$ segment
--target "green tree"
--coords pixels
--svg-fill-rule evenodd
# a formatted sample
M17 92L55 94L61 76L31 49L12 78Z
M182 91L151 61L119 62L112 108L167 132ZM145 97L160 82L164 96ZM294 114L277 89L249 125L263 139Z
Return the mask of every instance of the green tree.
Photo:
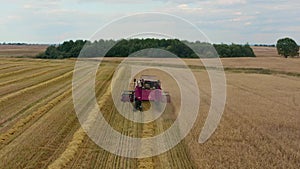
M45 52L45 58L56 58L54 59L58 58L61 58L61 54L54 45L50 45L52 46L49 46Z
M293 39L289 38L282 38L284 39L279 39L277 42L276 47L279 55L281 55L285 57L286 59L289 56L298 56L299 54L299 47L295 41Z

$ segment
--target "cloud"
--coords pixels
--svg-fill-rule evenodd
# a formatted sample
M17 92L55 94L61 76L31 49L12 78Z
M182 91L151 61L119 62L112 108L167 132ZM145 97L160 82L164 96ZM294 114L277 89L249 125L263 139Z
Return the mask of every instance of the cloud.
M245 4L246 2L246 0L215 0L217 1L212 1L212 3L220 5L226 5L241 4Z
M239 11L232 13L235 15L242 15L243 13Z
M120 3L124 3L128 4L128 3L132 4L137 3L143 3L143 1L137 0L100 0L102 1L96 0L77 0L77 2L82 3L112 3L116 4Z
M195 12L200 12L204 9L203 8L199 7L191 7L190 5L186 4L179 4L177 7L178 9L184 11L188 13Z
M246 22L245 25L248 26L252 24L251 22Z
M60 4L60 1L54 1L56 0L52 1L45 0L43 1L28 1L24 4L23 5L22 7L25 9L32 10L32 9L39 10L48 9L59 8Z
M244 0L199 0L201 1L197 0L155 0L157 1L161 1L169 4L173 3L174 4L194 4L201 3L216 5L231 5L240 4L244 4L248 1Z
M130 14L150 11L168 13L184 18L197 26L211 38L215 42L251 42L255 43L264 39L266 42L271 42L279 36L284 36L285 34L300 40L300 18L299 16L300 4L298 0L271 0L267 1L255 0L146 0L142 1L134 0L104 0L100 1L96 0L79 0L75 1L67 0L45 0L41 1L35 0L30 0L26 1L14 1L14 3L3 3L0 8L0 18L1 30L0 35L3 41L42 41L59 42L65 39L80 38L88 39L97 29L114 19ZM160 26L158 21L156 26ZM139 21L142 25L143 20Z

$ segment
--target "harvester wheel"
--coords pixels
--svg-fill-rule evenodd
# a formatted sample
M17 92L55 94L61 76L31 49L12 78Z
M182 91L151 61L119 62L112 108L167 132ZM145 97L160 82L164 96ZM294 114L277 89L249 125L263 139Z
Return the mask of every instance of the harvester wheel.
M136 99L135 102L135 110L143 111L142 110L142 102L140 100Z

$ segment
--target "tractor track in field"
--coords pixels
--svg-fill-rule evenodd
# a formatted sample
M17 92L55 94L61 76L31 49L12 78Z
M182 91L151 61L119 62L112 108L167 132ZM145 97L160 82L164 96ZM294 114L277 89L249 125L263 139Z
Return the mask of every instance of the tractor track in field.
M1 66L0 71L5 70L16 67L20 66L22 65L9 65L11 66L2 67Z
M67 90L49 102L44 106L41 107L36 111L32 113L24 118L19 120L15 125L6 132L0 135L0 149L4 146L2 145L9 144L12 140L13 137L15 139L18 135L22 134L20 133L31 126L26 126L29 122L35 119L35 121L39 119L42 115L46 113L56 105L57 103L61 102L61 100L71 95L71 90Z
M122 164L118 163L119 158L120 159L124 157L117 156L101 149L96 145L95 146L96 148L100 150L101 151L96 152L94 167L95 168L127 168L124 166L119 166ZM104 109L104 110L108 117L106 117L106 119L110 124L110 125L114 126L117 124L122 125L121 121L119 121L115 115L115 111L116 110L108 108L111 107L107 105L107 110ZM133 161L133 164L135 160L131 160L127 159L128 165L132 164ZM81 151L86 153L86 150L83 150ZM131 168L136 167L131 165L132 166ZM107 139L106 137L102 139ZM79 164L80 167L80 163L76 163Z
M0 75L0 78L2 78L10 76L17 74L19 74L30 71L37 70L44 68L45 67L33 67L35 68L30 68L18 70L10 72L4 73Z
M195 168L195 166L191 159L189 150L186 143L185 144L184 138L182 141L177 144L177 145L167 152L156 157L154 157L154 161L159 161L154 163L157 163L160 167L158 168L179 168L188 169ZM167 117L164 117L155 121L155 133L158 134L166 130L173 124L173 120L175 120L176 116L174 112L174 105L170 104L168 109L171 111L167 111L165 115ZM178 133L170 133L173 135L166 135L165 140L165 141L167 145L169 139L170 140L176 137L180 137L180 129L176 129Z
M60 84L62 82L66 82L66 78L69 73L72 73L72 71L60 76L59 76L49 80L41 82L35 85L30 86L18 91L10 93L1 97L0 98L0 105L8 107L9 106L13 106L15 105L11 104L13 102L8 102L12 99L15 98L19 96L26 96L24 95L30 96L30 94L31 92L36 93L37 89L39 89L42 87L43 91L44 90L48 88L44 88L50 85L51 84L51 88L49 90L50 92L52 87L56 88L60 86L54 85L52 85L53 83L60 82L57 84ZM5 111L1 113L0 117L4 117L1 120L1 127L3 127L4 123L6 123L12 119L13 117L17 117L29 108L35 104L39 102L40 99L35 99L36 101L29 104L30 105L23 104L17 105L20 111ZM42 94L43 95L38 95L42 98L43 98L47 96L47 92L46 95ZM4 107L1 107L1 111L3 108Z
M69 84L67 82L64 87L63 86L62 91L60 90L54 93L51 93L43 97L22 109L14 114L12 114L5 119L2 120L0 124L0 126L4 126L5 124L13 119L14 119L21 114L27 111L29 111L36 106L40 107L36 112L40 112L42 109L44 113L45 112L53 107L54 107L57 102L55 101L56 99L61 100L65 98L69 95L71 94L71 90L71 85L67 85ZM22 121L21 124L25 124L32 118L25 117L25 118L20 121ZM44 100L47 100L48 98L48 104L45 105L41 107L40 106L42 105ZM33 117L37 116L40 113L31 115ZM70 89L70 90L68 90L66 89ZM18 128L17 126L16 128ZM0 142L1 144L1 140ZM53 97L55 98L52 98ZM50 99L52 100L49 100ZM41 104L38 104L39 103Z
M34 165L36 169L37 166L42 166L46 167L48 165L52 158L52 156L51 154L49 158L49 154L54 153L54 155L58 156L57 153L60 153L61 150L57 150L59 149L57 148L61 146L60 142L55 141L56 140L58 140L55 136L54 141L52 141L50 139L47 143L43 144L44 146L39 148L47 150L49 151L41 152L31 156L32 161L40 161L40 163L36 164L31 163L29 164L23 165L23 167L27 167L32 168ZM66 98L71 98L65 95L71 95L71 90L67 91L65 91L64 94L60 95L56 98L43 107L48 109L47 110L43 109L43 113L41 114L45 114L50 110L55 107L56 107L56 105ZM77 127L65 127L66 126L62 127L67 129L65 130L59 131L58 135L62 134L63 133L68 135L63 137L63 138L67 137L71 139L72 134L73 135L73 130L75 133L75 129L77 129ZM42 113L40 111L36 111L25 118L26 119L25 121L30 119L30 117L36 117L36 114ZM72 124L77 124L78 126L78 122L76 117L75 115L72 121L71 119L72 123L70 126L74 126ZM56 146L53 150L54 145L58 145L57 144L60 146ZM70 128L72 131L68 130L68 128ZM101 90L101 84L99 90ZM35 119L36 122L39 119ZM38 109L41 110L42 108ZM24 119L20 120L23 121L23 120ZM22 134L24 131L23 129L23 131Z
M76 115L72 121L72 123L76 122L77 126L78 127L73 127L71 132L68 130L63 130L68 136L66 137L70 138L71 142L65 143L65 145L67 148L68 149L71 143L71 147L74 148L73 146L76 144L77 144L81 141L79 140L73 140L72 137L75 138L81 137L82 139L85 137L85 133L84 131L79 129L80 130L79 133L77 128L79 127L79 126ZM53 156L55 156L59 157L63 152L60 152L64 149L61 145L61 149L56 148L56 152L55 150L54 153L52 149L53 154L52 152L53 155L45 154L41 154L35 157L37 160L35 161L41 161L41 158L43 157L42 161L44 161L45 162L37 166L34 167L39 168L45 168L50 165L51 160L53 160L52 162L54 161ZM98 83L99 88L97 92L101 91L101 90L109 81L104 81L99 84ZM50 145L53 145L49 147L52 147L58 144L55 144L54 145L53 140L45 145L46 147ZM85 82L82 82L83 86ZM110 77L113 75L111 73L111 76L107 76ZM72 113L75 114L74 110ZM111 78L107 79L109 80ZM60 135L62 134L57 134ZM69 153L68 155L70 155ZM64 127L65 129L65 126Z
M11 84L18 82L22 82L24 80L37 77L44 75L46 75L50 73L54 70L57 70L57 68L52 68L54 69L51 69L44 71L33 74L29 76L27 76L20 78L4 82L0 83L0 87Z
M127 158L115 155L103 150L100 150L102 151L95 153L97 154L95 160L96 162L94 166L96 168L136 168L137 166L137 160L135 159ZM122 128L121 131L122 134L126 135L130 132L133 136L137 136L141 132L140 124L135 124L135 125L139 130L134 131L130 131L130 130L126 128L130 125L127 124L134 125L132 122L130 122L119 115L118 115L116 110L113 106L113 105L109 104L103 109L103 113L107 117L105 118L110 125L119 129ZM105 137L100 139L108 140L110 139L106 136L109 136L108 132L107 134L106 132ZM118 150L122 152L122 149ZM112 100L108 101L111 102ZM100 149L99 147L96 148ZM127 150L126 148L125 151ZM85 151L87 150L82 150ZM131 152L126 152L129 153Z
M17 63L18 64L20 63L22 65L27 64L25 65L31 64L35 64L33 65L40 64L38 65L44 64L48 65L49 63L53 65L61 64L63 65L67 62L74 63L73 61L65 60L54 60L48 59L50 60L38 59L33 59L19 58L21 59L13 58L1 58L2 60L1 65L8 64L13 64Z
M86 134L84 130L80 127L74 134L72 139L69 143L67 147L64 151L60 156L59 158L58 158L52 163L47 167L50 169L58 169L66 166L69 162L75 158L75 154L76 154L79 148L86 136ZM101 98L101 100L105 99L99 105L100 108L103 107L110 92L110 87L106 89L106 91ZM85 125L89 126L93 124L94 118L93 114L90 114L86 121L87 123L81 125ZM108 86L112 77L114 73L113 70L112 72L108 79L100 85L101 87Z
M147 158L133 159L116 156L111 154L107 157L100 154L98 156L98 161L105 161L105 163L101 164L101 167L108 168L158 168L194 168L194 164L191 160L188 149L186 144L182 141L176 146L172 149L167 152L157 156ZM149 123L145 124L135 124L135 123L125 119L119 115L116 109L111 105L112 108L106 108L110 116L106 119L110 125L115 127L120 128L124 127L121 133L125 135L129 135L135 137L139 136L143 138L148 137L152 137L155 135L159 134L169 128L172 122L169 121L169 119L161 119L154 122ZM152 146L156 145L147 145L143 144L139 151L151 151ZM168 140L179 136L173 135L170 137L166 137L165 141L167 145ZM127 129L128 126L135 126L131 129ZM127 151L126 147L123 151ZM95 168L100 167L99 165ZM102 139L107 139L106 137ZM114 166L111 165L114 164Z
M11 115L2 120L1 121L0 125L3 126L4 124L5 123L13 119L20 114L27 111L31 109L36 105L40 103L44 100L56 95L59 94L59 95L63 93L67 87L71 87L66 85L69 84L64 82L65 84L62 89L63 89L62 91L58 90L53 93L48 94L44 96L38 100L34 102L29 105L28 105L16 113L14 114L9 114ZM35 74L34 75L34 76L46 74L44 73L49 72L49 69L48 71L43 72ZM31 86L28 87L31 87L37 85L44 82L45 81L43 81L39 83ZM50 73L54 73L52 72L50 72ZM24 77L27 78L29 77ZM19 80L21 79L16 79ZM50 99L49 101L51 101Z
M83 167L102 168L158 168L156 167L165 168L194 168L194 164L191 160L187 146L184 141L181 142L175 147L171 150L158 156L147 158L135 159L122 157L115 155L103 150L96 145L87 137L83 142L81 147L80 147L75 159L71 163L67 168L79 168ZM122 134L133 137L152 137L155 135L159 134L165 130L170 127L171 123L170 119L162 119L158 121L153 122L144 124L139 123L135 123L131 121L126 119L120 115L112 103L112 100L110 99L104 108L103 114L107 122L114 128ZM137 151L151 151L151 147L154 145L144 145ZM173 105L169 105L170 109L169 113L174 115L169 115L167 116L175 116ZM107 137L100 138L104 140L109 140L109 134L102 134ZM127 153L135 153L131 152L126 148L121 149L121 146L119 151L129 151ZM166 144L171 137L166 137L165 140ZM120 144L125 141L127 140L120 140ZM132 111L130 105L128 111ZM103 127L102 131L106 131ZM176 137L178 136L171 136Z
M37 85L41 83L52 79L56 77L58 77L62 75L68 71L72 70L72 68L61 68L59 67L55 69L49 69L48 72L43 72L42 74L38 73L31 74L34 76L38 76L36 74L40 75L40 76L33 78L29 78L25 77L21 82L20 79L16 79L17 82L14 82L13 85L10 81L6 81L6 83L10 83L10 85L8 85L0 86L0 97L2 97L8 94L16 92L32 86Z
M78 147L78 152L74 159L70 161L70 165L68 162L68 167L69 165L71 169L72 168L76 166L88 166L92 165L97 168L107 166L105 167L109 167L109 165L105 165L108 163L112 161L112 160L116 160L114 156L107 152L101 149L97 146L96 145L95 148L93 148L92 152L86 153L92 149L89 149L85 148L93 145L89 138L85 137L80 147ZM103 106L104 105L106 110L110 113L105 113L107 117L106 120L110 122L114 122L119 124L118 120L113 118L115 118L115 112L110 108L111 104L108 104L107 103L106 99L102 98L98 104ZM94 160L90 159L87 161L83 161L87 154L87 156L92 156ZM110 98L110 94L106 93L107 97L105 98ZM116 157L116 158L120 158L121 157ZM112 102L108 101L108 103ZM104 139L106 138L102 138L100 139ZM105 163L102 162L106 161L105 162ZM100 95L102 94L97 94ZM93 161L95 162L90 162Z
M40 88L40 87L44 87L50 84L58 81L65 78L70 77L72 76L73 72L73 70L70 71L59 76L52 79L41 82L41 83L30 86L18 91L11 93L5 95L0 98L0 104L8 100L9 99L10 99L19 95L30 91L30 90L34 90Z
M105 151L101 149L96 145L87 137L85 137L84 141L78 149L78 154L77 152L76 158L73 159L68 166L68 168L76 168L80 166L87 166L95 168L113 168L112 164L115 163L114 167L120 168L124 168L124 166L120 166L120 165L124 164L120 161L122 157L116 156ZM122 126L124 125L124 118L123 120L122 118L123 122L118 120L120 119L116 117L116 110L112 108L112 104L110 104L112 100L110 100L110 89L108 89L106 93L107 97L106 98L108 99L100 99L99 105L104 108L104 114L106 117L105 119L113 126L117 125ZM128 163L128 159L125 159L124 163ZM87 159L88 157L92 157L92 159ZM106 138L100 138L103 139L108 139ZM90 148L87 147L92 147Z
M26 168L46 168L49 164L49 160L51 160L53 156L57 156L60 151L58 150L63 149L62 145L63 145L64 140L67 140L73 136L71 135L75 132L76 128L76 127L73 126L78 126L78 122L76 117L71 117L73 118L69 118L67 122L65 124L54 137L41 147L39 148L43 150L44 151L40 151L35 154L34 155L31 159L30 162L30 164L26 165Z
M82 142L80 147L78 147L78 151L73 159L74 160L70 160L68 167L72 168L76 168L76 164L80 164L80 160L82 160L82 158L86 153L85 151L90 145L92 141L88 138L87 139L86 135ZM96 166L97 161L100 161L98 160L96 160L100 154L98 152L94 160L90 159L89 160L96 162L90 165L92 165L91 167L95 168ZM102 96L102 94L107 91L99 90L97 96ZM110 82L111 81L107 81L103 86L108 86ZM93 151L102 151L97 148ZM81 149L86 149L84 150L79 150ZM108 154L107 152L104 153ZM101 161L103 161L103 160L99 160ZM108 88L107 90L109 90ZM112 115L112 113L110 114ZM112 117L114 116L110 116ZM107 157L108 159L108 156Z
M18 105L18 109L11 109L8 111L3 111L4 106L3 108L2 106L0 110L2 111L0 115L1 118L1 116L3 117L0 122L0 132L2 131L3 133L3 128L7 127L6 126L6 123L8 123L16 117L20 117L18 116L25 113L28 111L30 111L30 109L34 108L35 105L40 103L42 104L43 99L50 97L51 97L52 93L49 94L45 93L46 94L36 95L41 97L38 99L36 99L32 102L28 104L23 104ZM42 91L46 89L48 89L45 91L50 92L58 93L61 91L57 90L61 86L58 86L62 83L66 83L64 84L66 85L62 86L62 90L68 83L65 81L60 81L60 83L57 83L55 86L53 85L48 88L43 88ZM13 102L8 102L9 103L4 105L4 102L3 105L7 107L11 106L15 106L13 104L9 104ZM21 97L23 93L22 91L21 93L17 91L17 94L20 94ZM27 96L29 95L27 94L26 94ZM1 101L1 96L0 99ZM41 81L40 83L42 83ZM35 93L34 91L33 93ZM17 98L16 100L18 100ZM56 90L58 91L55 91Z
M43 105L45 101L50 102L53 98L57 97L65 92L69 86L65 86L65 87L62 88L62 91L57 91L53 93L48 94L36 101L26 106L20 110L13 114L11 114L0 122L0 126L3 127L5 127L7 122L8 124L11 120L16 119L23 114L26 114L26 112L30 112L33 109L35 109L40 106L44 106ZM67 85L67 83L65 84ZM1 128L0 130L1 132Z
M13 65L15 66L10 66L8 67L10 68L2 69L0 73L1 73L0 75L4 75L4 78L8 76L5 76L6 74L10 74L12 72L16 72L24 69L28 69L32 68L32 67L25 65L17 65L19 66Z
M138 159L137 164L137 168L149 169L153 169L154 167L154 162L152 157L148 157L150 158L142 158ZM142 138L151 137L153 137L155 131L154 122L150 122L152 123L144 124L142 130L142 135L141 133ZM154 145L147 144L143 144L142 146L141 144L141 150L139 151L151 152ZM146 114L146 116L151 116L151 114Z
M4 162L1 166L6 166L10 167L17 166L21 168L38 168L33 166L43 165L44 160L51 156L55 152L54 149L57 149L64 139L68 139L68 134L70 134L77 123L76 122L76 116L72 115L70 110L72 107L70 103L73 101L68 96L67 100L63 100L47 113L40 117L38 121L31 121L30 126L19 135L18 138L12 141L1 150L1 158ZM19 151L24 155L15 154L15 150ZM20 163L17 165L10 161L16 161L16 160ZM55 112L59 109L63 111L59 112ZM42 162L40 164L35 162L36 161ZM22 160L18 158L23 156Z

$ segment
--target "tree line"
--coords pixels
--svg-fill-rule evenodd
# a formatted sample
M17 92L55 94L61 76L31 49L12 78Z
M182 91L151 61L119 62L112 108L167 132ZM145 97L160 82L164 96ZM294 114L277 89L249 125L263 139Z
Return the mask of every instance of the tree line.
M140 51L144 49L148 49L152 48L165 50L170 52L181 58L194 58L198 57L197 54L201 57L218 57L216 56L225 57L256 57L252 49L248 44L244 45L234 44L227 45L227 44L212 44L198 41L194 42L183 41L176 39L157 39L149 38L147 39L123 39L118 41L112 40L100 40L92 42L84 40L66 41L59 45L52 45L47 48L45 52L42 53L37 56L38 58L57 59L76 57L80 54L86 57L97 57L101 56L112 57L127 57L133 53Z
M254 46L259 47L276 47L276 45L274 44L269 45L271 44L254 44Z

